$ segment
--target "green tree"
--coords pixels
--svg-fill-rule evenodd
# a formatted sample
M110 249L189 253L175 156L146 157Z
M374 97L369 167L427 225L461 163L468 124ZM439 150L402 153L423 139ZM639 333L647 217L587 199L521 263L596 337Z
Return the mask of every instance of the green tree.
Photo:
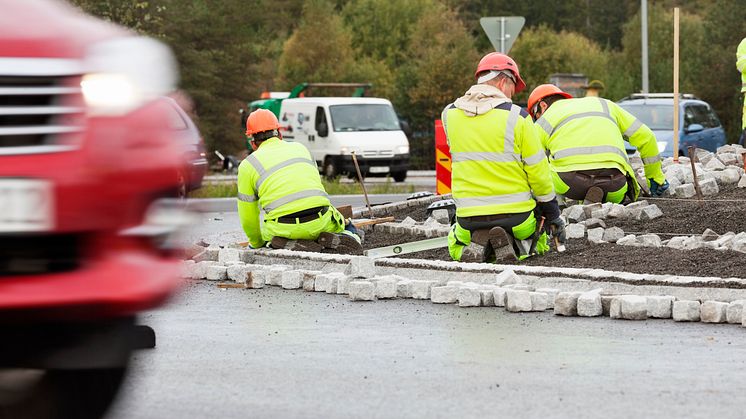
M521 75L527 84L527 89L518 96L518 100L526 100L532 89L539 85L549 81L549 76L554 73L583 73L590 79L606 79L608 75L607 71L608 63L607 54L594 42L577 33L563 31L557 32L547 26L541 26L524 30L517 40L512 50L511 54L518 64L521 71Z
M400 113L409 120L415 131L432 133L434 120L439 118L442 110L445 106L463 94L473 81L473 74L479 58L471 37L456 15L454 11L439 3L434 3L432 7L427 8L415 23L415 29L407 46L408 60L397 70L397 90L399 94L394 99ZM410 145L414 167L434 167L434 137L430 134L413 139Z
M352 46L351 33L345 25L340 16L336 14L332 3L327 0L308 0L304 5L300 25L285 43L279 62L278 73L275 81L278 86L288 89L303 81L316 82L334 82L355 81L356 76L352 70L356 67L354 52Z
M86 12L134 30L140 33L155 36L163 36L164 15L167 8L159 2L145 1L114 1L88 0L71 0L71 2L82 10Z

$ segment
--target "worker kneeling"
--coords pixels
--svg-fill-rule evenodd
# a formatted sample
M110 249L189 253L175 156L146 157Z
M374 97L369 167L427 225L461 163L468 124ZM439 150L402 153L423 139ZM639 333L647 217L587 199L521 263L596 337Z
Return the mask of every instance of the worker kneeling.
M653 132L639 120L613 102L599 97L575 98L552 84L544 84L537 87L529 96L528 108L538 127L537 131L543 146L548 152L552 171L551 176L557 193L573 200L584 200L587 204L604 202L621 203L627 198L631 201L638 199L640 188L634 170L630 164L624 143L624 137L639 150L651 195L661 196L669 187L661 168L658 146Z
M349 220L345 220L338 210L332 206L321 182L317 167L308 150L301 144L283 141L279 129L279 122L271 110L259 109L248 115L246 135L251 136L250 144L254 152L241 163L238 170L238 207L241 224L252 248L264 247L268 242L271 247L296 250L319 251L326 247L344 253L362 254L362 247L357 232ZM260 222L260 205L266 214Z
M452 194L457 206L457 219L449 235L449 251L453 260L474 261L489 261L505 259L523 259L534 254L544 254L549 248L545 227L550 227L555 235L564 243L564 224L561 218L549 172L549 164L529 115L511 101L512 95L526 88L514 59L499 53L491 53L482 58L475 74L477 81L466 93L444 109L442 119L452 158ZM542 217L550 221L540 228Z

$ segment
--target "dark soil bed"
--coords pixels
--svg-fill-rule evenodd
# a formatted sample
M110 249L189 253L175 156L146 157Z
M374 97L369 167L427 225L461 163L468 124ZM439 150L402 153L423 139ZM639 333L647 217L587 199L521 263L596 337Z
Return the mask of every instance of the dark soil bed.
M732 251L718 251L707 249L684 251L668 248L646 248L606 244L594 245L582 240L571 240L567 246L567 251L561 254L553 251L543 256L529 259L520 264L580 268L594 268L639 273L746 278L746 254ZM708 227L719 234L746 231L746 189L722 188L720 194L700 203L693 200L663 199L647 199L651 203L658 205L664 213L663 217L647 222L607 219L607 226L618 226L628 234L658 233L664 241L674 235L687 235L700 234ZM421 235L408 236L381 233L374 228L366 232L364 247L368 249L426 239ZM402 258L441 260L451 260L447 250L443 248L403 255ZM418 221L424 221L424 207L420 209L410 209L392 214L400 221L408 216Z

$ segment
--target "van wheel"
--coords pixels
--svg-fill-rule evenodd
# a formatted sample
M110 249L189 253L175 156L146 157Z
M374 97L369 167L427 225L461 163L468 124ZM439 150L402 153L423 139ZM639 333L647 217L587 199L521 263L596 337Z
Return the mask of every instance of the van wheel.
M70 370L0 370L0 419L21 417L41 419L46 418L101 418L115 398L125 376L126 368L111 368L109 369Z
M335 179L339 174L338 169L335 164L333 158L327 157L324 162L323 169L323 173L325 178L329 180Z
M407 176L407 172L405 169L404 171L400 171L392 172L392 176L395 181L396 182L400 183L405 181Z
M185 176L180 172L177 173L177 178L176 197L181 200L186 199L188 192L188 188Z

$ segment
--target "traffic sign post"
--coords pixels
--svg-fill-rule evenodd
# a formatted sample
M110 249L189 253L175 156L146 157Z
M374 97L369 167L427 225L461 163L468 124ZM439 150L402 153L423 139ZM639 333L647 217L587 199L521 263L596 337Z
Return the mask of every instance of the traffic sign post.
M488 38L496 51L506 54L508 53L525 23L525 18L521 16L508 16L506 17L484 17L480 18L480 23Z

